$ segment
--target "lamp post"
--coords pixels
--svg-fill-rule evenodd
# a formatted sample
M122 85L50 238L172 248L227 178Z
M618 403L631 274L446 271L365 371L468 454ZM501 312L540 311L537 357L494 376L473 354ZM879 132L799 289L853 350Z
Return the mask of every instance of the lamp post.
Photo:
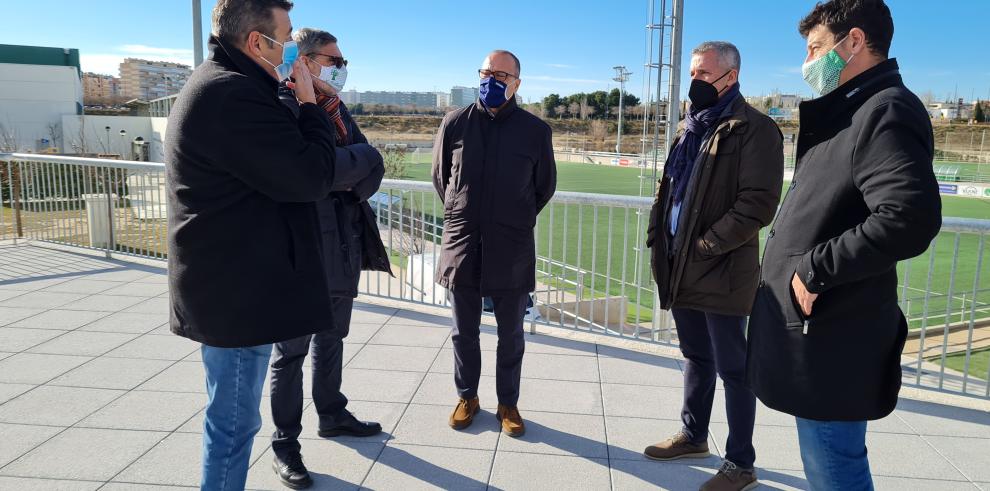
M106 126L105 129L107 137L107 141L106 152L109 153L111 152L110 130L110 126Z
M120 154L123 161L128 159L125 159L126 145L125 138L127 133L125 129L121 129L119 133L119 134L121 138L121 150Z
M615 66L616 76L613 80L620 83L618 126L617 135L616 153L621 154L621 141L622 131L624 99L624 83L629 80L629 76L632 73L627 71L625 66Z

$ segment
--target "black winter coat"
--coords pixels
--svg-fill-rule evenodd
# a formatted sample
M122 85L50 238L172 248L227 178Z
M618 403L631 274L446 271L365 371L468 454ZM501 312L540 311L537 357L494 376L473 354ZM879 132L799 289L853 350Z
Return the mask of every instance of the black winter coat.
M301 105L298 119L278 101L276 80L240 50L210 38L211 57L196 69L178 97L169 119L165 149L167 179L170 310L171 331L177 334L215 347L246 347L281 341L324 330L332 321L328 284L324 272L317 216L313 203L328 196L334 181L334 132L323 110L313 104Z
M755 110L741 96L727 108L726 112L704 141L689 182L690 190L682 205L676 238L670 235L670 213L673 203L669 171L666 167L652 208L647 237L647 246L651 248L651 265L662 309L685 308L726 315L749 316L759 279L759 231L772 220L780 198L783 175L782 133L771 119ZM683 134L683 123L677 139Z
M480 102L449 113L440 125L434 146L432 174L434 186L444 205L444 225L441 254L435 280L447 289L460 286L477 287L486 296L534 291L535 285L536 252L533 232L538 214L555 193L556 169L549 125L516 105L513 98L502 106L494 118Z
M941 203L932 165L933 137L929 116L920 100L903 85L895 60L888 60L852 79L830 94L801 104L797 165L794 179L766 241L762 278L749 326L748 378L756 395L769 407L807 419L861 421L883 418L894 409L901 382L900 358L908 327L897 301L897 262L922 254L941 227ZM794 299L790 281L796 272L811 293L819 293L809 318L804 317Z

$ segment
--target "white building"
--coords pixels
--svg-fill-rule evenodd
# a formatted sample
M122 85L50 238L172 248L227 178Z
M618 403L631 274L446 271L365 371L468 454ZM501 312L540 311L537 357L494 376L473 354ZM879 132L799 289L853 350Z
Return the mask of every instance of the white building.
M120 89L123 96L129 99L139 99L148 101L178 93L187 81L192 72L190 66L175 63L128 58L120 66Z
M61 125L63 115L82 115L83 103L83 90L79 62L78 50L70 49L26 46L0 45L0 134L0 144L11 142L14 150L37 152L55 147L60 151L63 133Z

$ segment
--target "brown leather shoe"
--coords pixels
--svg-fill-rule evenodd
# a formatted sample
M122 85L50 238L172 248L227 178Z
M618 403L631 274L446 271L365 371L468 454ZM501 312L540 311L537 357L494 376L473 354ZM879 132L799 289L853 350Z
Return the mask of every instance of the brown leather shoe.
M465 429L471 425L474 417L480 409L479 397L468 400L460 399L455 409L449 419L449 426L456 430Z
M744 469L737 466L731 461L725 460L716 475L701 486L700 491L749 491L759 486L756 474L755 469Z
M519 437L525 434L525 426L517 407L513 406L506 406L499 404L497 411L497 416L501 424L503 432L508 436L513 437Z
M704 458L710 455L707 441L696 444L691 442L687 435L683 432L680 432L675 435L660 443L647 447L644 452L644 456L652 460L665 461L686 458Z

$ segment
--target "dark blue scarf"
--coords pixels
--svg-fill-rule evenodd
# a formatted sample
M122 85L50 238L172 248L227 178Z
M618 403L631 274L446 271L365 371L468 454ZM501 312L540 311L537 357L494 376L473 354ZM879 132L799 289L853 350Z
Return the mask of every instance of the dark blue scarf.
M685 118L685 131L670 156L670 169L668 174L674 184L674 203L681 203L684 199L691 176L704 138L707 133L719 120L722 114L726 109L739 95L739 84L737 83L730 87L714 106L700 111L689 110Z

